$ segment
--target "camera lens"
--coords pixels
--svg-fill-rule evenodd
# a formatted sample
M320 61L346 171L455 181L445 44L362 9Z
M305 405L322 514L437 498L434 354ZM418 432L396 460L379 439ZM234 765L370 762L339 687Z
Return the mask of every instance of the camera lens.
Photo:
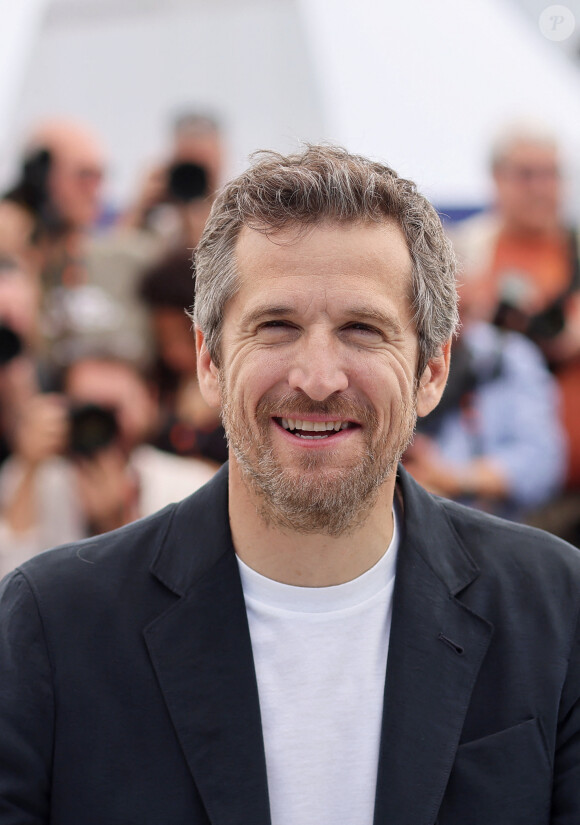
M194 163L183 162L175 164L169 168L167 186L170 196L177 201L187 203L197 198L204 197L207 193L208 188L207 173L204 167Z
M70 423L69 450L72 454L87 457L91 457L99 451L114 442L119 432L117 421L115 415L111 410L97 405L90 404L73 408L70 413Z
M0 366L4 366L23 352L23 344L21 338L8 326L0 324Z

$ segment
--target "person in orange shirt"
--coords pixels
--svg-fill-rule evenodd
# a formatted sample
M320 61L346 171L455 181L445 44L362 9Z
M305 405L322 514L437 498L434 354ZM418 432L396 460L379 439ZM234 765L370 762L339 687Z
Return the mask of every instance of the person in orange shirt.
M562 417L569 443L567 487L576 492L580 490L580 271L578 235L566 225L563 215L563 180L561 156L556 138L539 124L519 123L509 127L498 138L493 148L491 167L495 191L495 204L493 210L465 221L454 235L455 246L463 265L463 301L472 317L493 321L499 327L524 333L540 347L559 383L562 396Z

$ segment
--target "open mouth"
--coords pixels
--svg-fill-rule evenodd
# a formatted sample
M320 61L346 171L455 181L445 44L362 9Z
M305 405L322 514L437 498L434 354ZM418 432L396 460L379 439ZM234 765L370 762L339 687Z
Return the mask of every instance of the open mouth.
M354 422L337 420L333 421L311 421L277 417L273 419L278 425L294 436L302 439L317 440L331 438L341 431L354 428L360 426Z

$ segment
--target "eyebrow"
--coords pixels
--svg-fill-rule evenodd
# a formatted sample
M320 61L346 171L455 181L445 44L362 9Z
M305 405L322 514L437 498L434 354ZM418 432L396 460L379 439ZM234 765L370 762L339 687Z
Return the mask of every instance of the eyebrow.
M261 306L244 314L242 317L241 322L242 326L251 326L259 322L265 318L277 318L292 315L295 311L295 309L289 306L285 306L281 305L277 306Z
M390 330L395 334L402 334L403 328L399 322L392 316L379 311L375 307L367 306L354 306L347 309L344 315L349 317L354 321L371 321L386 329ZM241 322L244 327L256 324L266 318L273 318L290 317L295 315L296 311L295 307L280 305L273 306L262 306L250 311L242 316Z

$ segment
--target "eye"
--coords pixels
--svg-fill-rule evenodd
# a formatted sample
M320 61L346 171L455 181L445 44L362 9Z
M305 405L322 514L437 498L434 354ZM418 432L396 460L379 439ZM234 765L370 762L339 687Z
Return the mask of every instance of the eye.
M297 333L297 329L294 325L287 321L282 319L274 319L264 322L259 325L257 329L257 335L270 342L279 342L293 339Z
M285 327L290 326L287 321L281 320L273 320L262 323L259 328L281 328Z
M381 331L375 327L363 322L357 322L350 324L344 328L345 332L357 338L361 339L370 340L374 339L378 340L383 338L383 335Z

